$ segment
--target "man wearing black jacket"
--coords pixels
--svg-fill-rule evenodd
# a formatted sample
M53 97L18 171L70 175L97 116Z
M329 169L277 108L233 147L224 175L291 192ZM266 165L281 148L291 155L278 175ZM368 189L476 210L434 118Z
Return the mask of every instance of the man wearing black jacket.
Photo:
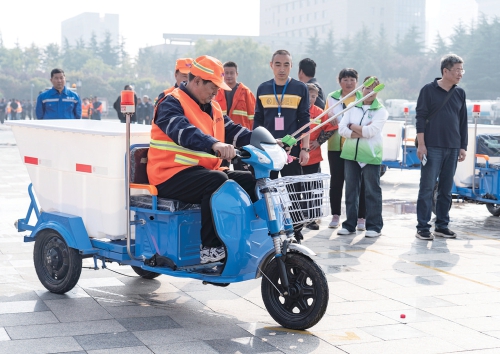
M465 72L463 68L463 59L453 53L442 58L441 63L442 78L438 78L421 89L417 102L416 111L416 124L418 144L417 155L422 162L420 184L417 205L417 230L416 237L423 240L432 240L434 236L449 238L455 238L456 234L448 228L449 220L449 211L451 203L451 191L457 162L465 161L468 138L467 112L465 91L457 86ZM436 205L436 219L434 232L431 234L429 221L431 217L433 190L438 179L438 193Z
M113 105L113 108L116 110L118 118L119 119L121 123L126 123L126 119L125 115L121 113L121 94L116 100ZM125 85L124 90L129 90L133 91L133 88L129 85ZM131 117L131 122L136 122L136 114L134 113ZM134 92L134 100L137 111L137 101L138 101L137 97Z

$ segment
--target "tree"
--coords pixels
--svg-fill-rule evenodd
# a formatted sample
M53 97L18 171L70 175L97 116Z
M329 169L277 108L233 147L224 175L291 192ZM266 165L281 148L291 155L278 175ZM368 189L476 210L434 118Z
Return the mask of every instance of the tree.
M334 90L337 82L336 76L338 69L337 57L335 50L337 44L332 29L327 34L327 38L323 41L321 43L317 51L309 53L310 57L317 62L317 67L316 78L322 86L325 92L325 95Z
M112 66L117 66L119 63L119 50L118 46L112 44L111 32L106 32L103 41L99 45L99 55L102 59L105 64Z
M442 56L448 53L449 52L449 48L446 43L443 39L439 33L438 33L434 42L434 44L431 52L436 55L438 56Z
M395 51L399 54L406 56L417 56L421 55L424 51L424 42L421 38L421 34L416 26L412 26L406 33L401 41L398 40L395 47Z
M44 49L43 54L42 65L43 71L48 72L55 68L61 67L61 58L59 45L58 45L54 43L47 45L48 46Z
M269 67L269 63L271 56L271 52L269 47L260 45L251 39L236 39L229 41L224 41L218 40L211 44L203 40L197 41L192 57L197 57L204 54L210 55L220 60L224 63L226 61L234 61L238 66L239 78L237 79L246 85L254 92L261 83L271 78L271 72Z

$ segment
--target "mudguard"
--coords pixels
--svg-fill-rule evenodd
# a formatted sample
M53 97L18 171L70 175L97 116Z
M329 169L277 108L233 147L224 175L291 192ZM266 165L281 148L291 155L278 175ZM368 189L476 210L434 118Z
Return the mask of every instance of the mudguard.
M253 204L249 196L241 186L232 180L228 180L212 195L211 200L212 213L216 232L226 247L227 252L226 263L222 275L228 277L234 277L235 281L246 279L253 278L255 274L255 270L265 255L274 248L272 239L268 234L267 224L265 220L257 217Z
M292 250L303 254L309 257L316 256L316 253L307 247L303 245L295 243L290 243L288 246L288 250Z
M83 255L95 254L98 251L92 247L89 237L84 225L83 221L80 217L68 214L57 212L42 212L39 217L37 223L29 236L25 236L24 240L25 242L34 241L39 233L46 229L52 229L58 232L64 239L68 246L68 247L76 249Z

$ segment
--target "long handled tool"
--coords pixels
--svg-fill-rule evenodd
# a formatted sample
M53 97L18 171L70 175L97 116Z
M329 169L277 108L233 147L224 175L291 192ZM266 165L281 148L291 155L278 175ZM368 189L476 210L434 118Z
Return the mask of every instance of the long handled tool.
M321 118L334 108L345 101L347 99L354 95L359 90L364 87L368 87L372 85L375 81L375 77L371 77L368 79L361 85L356 88L333 105L321 113L319 116L315 117L315 121L316 120ZM310 126L313 122L311 121L303 126L293 133L291 135L292 137L296 137L295 136L306 128Z
M301 136L298 138L296 138L291 135L287 135L281 139L282 143L290 146L294 145L305 137L309 135L343 114L358 104L358 103L363 101L384 89L385 85L383 84L378 84L373 90L373 91L351 104L346 108L337 114L331 117L327 120Z

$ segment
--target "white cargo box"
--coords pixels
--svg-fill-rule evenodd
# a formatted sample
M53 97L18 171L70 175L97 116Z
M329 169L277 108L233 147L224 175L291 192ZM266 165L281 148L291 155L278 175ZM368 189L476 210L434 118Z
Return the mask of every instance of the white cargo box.
M92 237L116 239L123 238L126 233L125 168L126 140L125 135L126 125L118 122L83 120L35 120L31 121L11 121L7 122L12 128L22 159L26 166L42 211L57 211L82 217L88 234ZM149 144L151 126L131 124L131 144Z
M474 172L474 148L476 141L474 134L475 131L474 124L468 124L468 144L466 158L464 161L458 163L454 178L455 184L460 187L472 187L472 183ZM485 125L477 124L477 135L482 134L487 134L496 135L500 134L500 125ZM500 158L496 157L492 157L489 163L499 163ZM478 158L478 162L484 162L485 160L481 158Z
M405 126L403 121L398 121L388 120L384 125L382 132L383 140L383 161L401 161L403 156L403 134ZM407 133L405 138L414 139L415 137L415 128L413 125L407 124L406 129ZM407 141L407 146L414 146L414 142L412 140L411 142Z

